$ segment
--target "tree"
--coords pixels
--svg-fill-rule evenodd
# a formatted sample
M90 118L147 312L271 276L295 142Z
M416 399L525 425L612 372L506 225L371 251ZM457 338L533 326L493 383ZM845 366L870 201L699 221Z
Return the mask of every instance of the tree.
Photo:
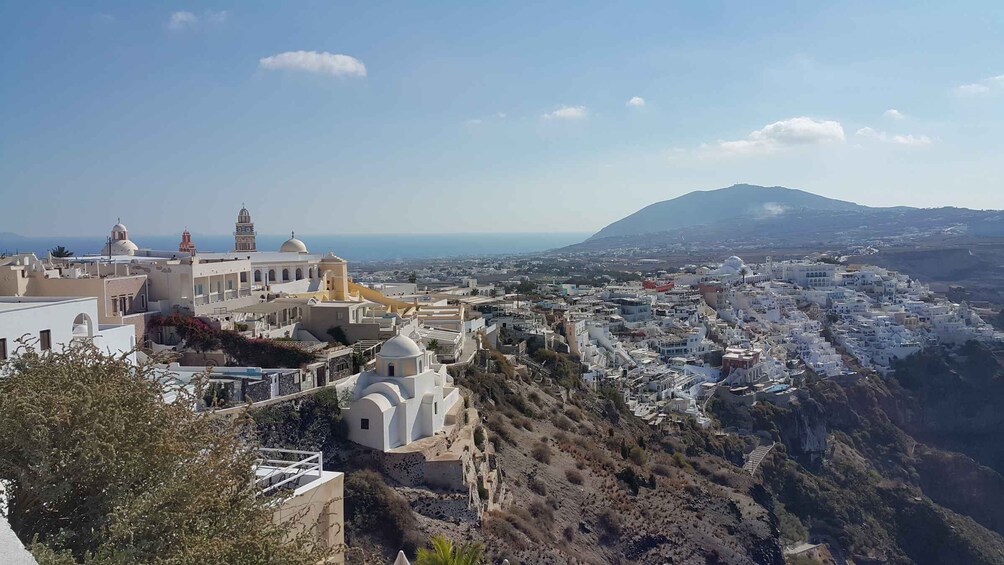
M349 341L346 334L344 330L341 326L332 326L326 332L333 340L335 342L342 345L348 345Z
M299 528L298 520L273 523L275 498L262 495L251 479L258 454L248 418L212 419L191 409L201 391L178 390L179 400L165 403L163 373L149 365L134 367L124 358L102 355L90 344L73 344L65 350L41 353L21 349L13 359L0 364L0 418L5 430L0 436L0 487L7 495L7 517L15 533L46 562L102 564L149 563L314 564L332 552L314 544L314 535Z
M429 341L427 345L427 349L436 353L438 353L438 352L440 348L440 344L437 339L433 339Z
M470 541L459 545L454 545L453 541L440 536L436 536L430 539L430 548L420 548L417 555L416 565L481 565L484 561L484 555L482 545Z
M51 256L57 258L67 258L72 257L76 254L62 245L58 245L58 246L50 250Z

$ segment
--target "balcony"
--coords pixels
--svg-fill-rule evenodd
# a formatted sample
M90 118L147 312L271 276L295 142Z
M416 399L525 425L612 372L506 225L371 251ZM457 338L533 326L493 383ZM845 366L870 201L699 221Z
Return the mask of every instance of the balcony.
M317 452L272 448L259 448L260 457L255 470L255 483L263 495L269 495L284 490L293 490L311 482L323 478L323 452Z

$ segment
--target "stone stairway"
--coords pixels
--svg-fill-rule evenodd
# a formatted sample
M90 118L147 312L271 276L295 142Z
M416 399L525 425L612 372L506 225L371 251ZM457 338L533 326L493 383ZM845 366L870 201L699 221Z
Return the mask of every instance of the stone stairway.
M761 445L757 447L748 455L744 464L743 469L751 475L755 474L759 466L769 453L775 446L777 442L773 442L769 445Z

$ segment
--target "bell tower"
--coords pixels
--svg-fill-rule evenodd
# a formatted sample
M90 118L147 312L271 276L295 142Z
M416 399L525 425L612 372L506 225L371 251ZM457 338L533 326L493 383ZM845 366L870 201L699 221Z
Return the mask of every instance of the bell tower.
M242 208L239 213L235 227L234 238L235 236L235 245L234 250L237 252L256 252L256 234L252 220L249 212L242 204Z

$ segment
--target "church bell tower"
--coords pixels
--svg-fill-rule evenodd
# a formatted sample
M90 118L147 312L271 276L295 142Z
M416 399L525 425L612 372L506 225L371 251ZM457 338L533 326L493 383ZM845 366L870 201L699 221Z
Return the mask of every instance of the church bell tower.
M234 250L237 252L256 252L256 234L252 220L249 212L243 205L236 222L234 235L235 239L235 245Z

